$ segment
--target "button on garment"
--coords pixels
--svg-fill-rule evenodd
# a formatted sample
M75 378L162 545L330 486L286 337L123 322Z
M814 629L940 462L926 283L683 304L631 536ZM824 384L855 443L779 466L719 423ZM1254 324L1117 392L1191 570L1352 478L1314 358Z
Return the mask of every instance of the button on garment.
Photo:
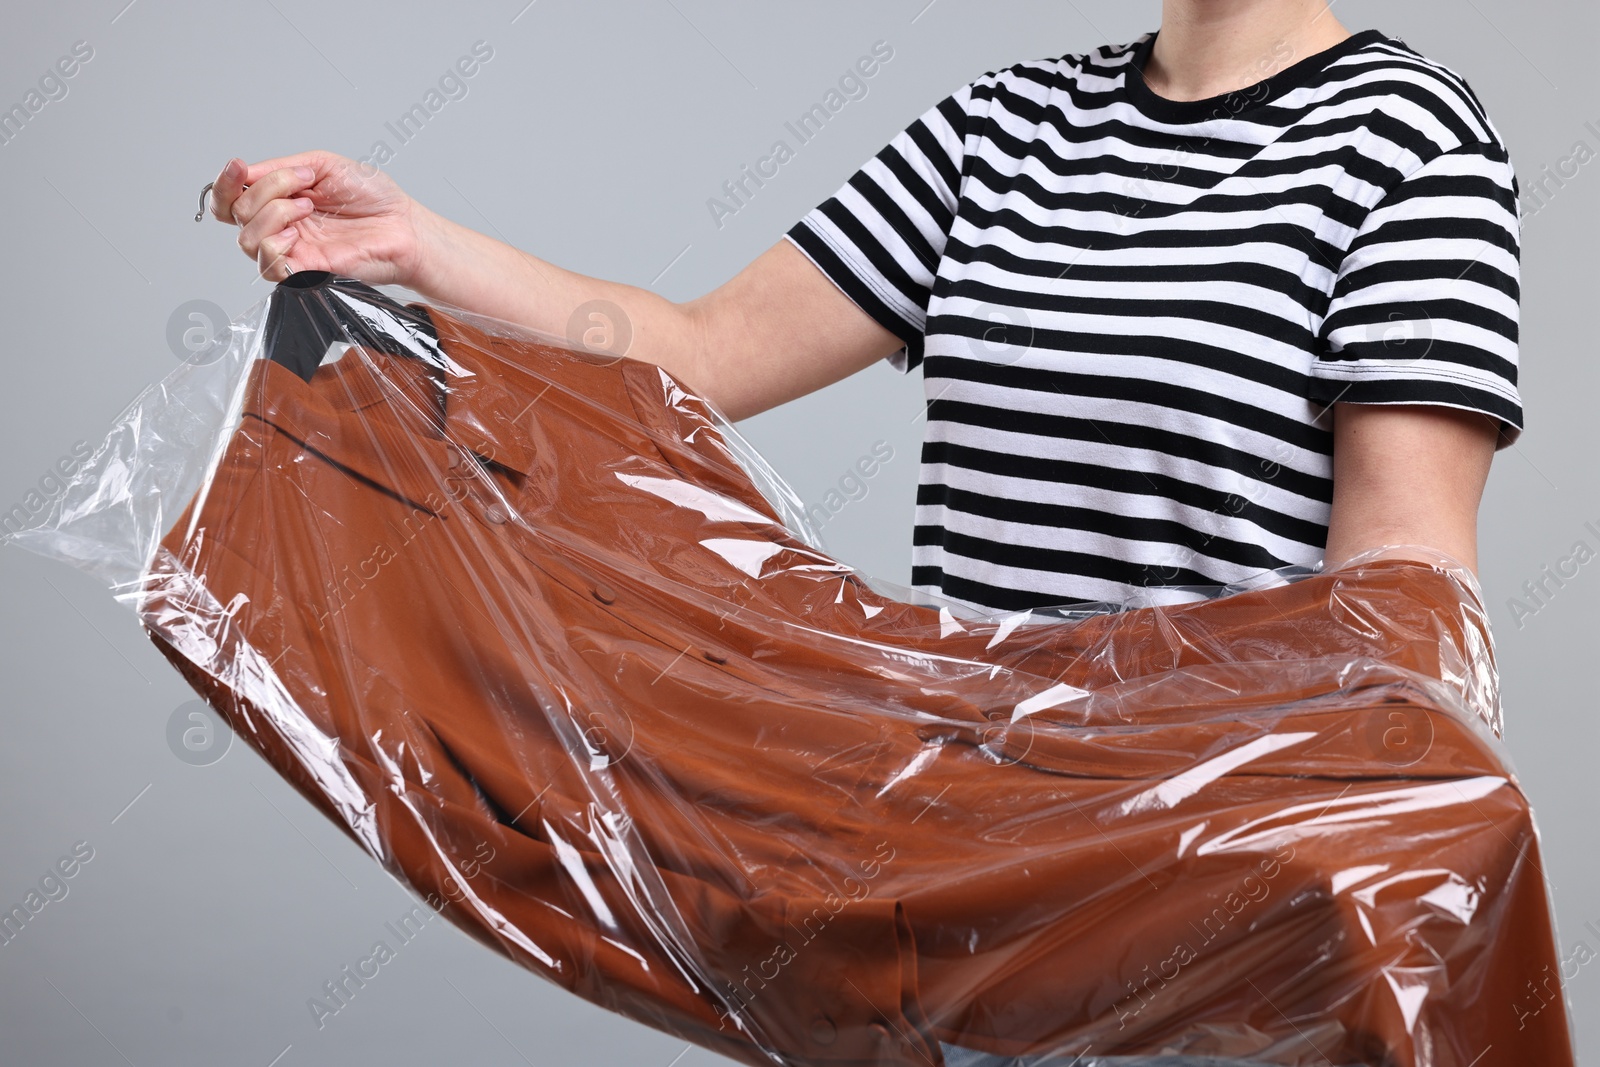
M1409 1067L1573 1062L1562 1004L1516 1015L1527 979L1558 961L1530 809L1475 707L1496 721L1481 610L1450 573L1396 559L1201 603L1044 623L1021 614L979 618L893 600L783 526L704 403L652 365L564 351L428 309L452 369L441 379L417 361L356 347L306 382L268 360L249 366L240 420L204 490L172 525L151 565L140 612L156 646L287 780L451 921L512 959L588 1000L746 1063L940 1065L943 1044L1001 1055L1189 1053L1254 1057L1272 1064L1390 1060ZM1425 752L1384 759L1395 714L1428 727Z

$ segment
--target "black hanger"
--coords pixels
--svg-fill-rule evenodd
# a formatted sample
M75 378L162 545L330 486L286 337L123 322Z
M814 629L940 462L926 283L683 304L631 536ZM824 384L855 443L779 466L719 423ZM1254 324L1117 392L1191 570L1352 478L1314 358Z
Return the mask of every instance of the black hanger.
M270 298L263 340L263 356L286 367L308 382L334 343L347 343L398 356L417 357L443 373L449 364L441 348L436 327L423 307L403 305L366 284L349 277L325 271L299 271L277 284Z

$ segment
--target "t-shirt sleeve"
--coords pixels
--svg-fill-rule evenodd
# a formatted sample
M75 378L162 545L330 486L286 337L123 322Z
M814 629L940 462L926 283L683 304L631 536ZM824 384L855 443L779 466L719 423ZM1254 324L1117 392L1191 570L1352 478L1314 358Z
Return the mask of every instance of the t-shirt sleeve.
M955 91L925 112L863 166L832 196L807 213L784 235L848 297L905 344L886 358L896 369L907 373L921 363L928 304L936 273L955 217L965 163L968 120L974 82Z
M1511 445L1522 432L1523 414L1517 382L1520 284L1520 220L1516 180L1505 148L1497 142L1478 141L1438 154L1395 185L1367 214L1339 267L1309 386L1311 399L1323 402L1434 404L1481 412L1499 421L1498 449Z

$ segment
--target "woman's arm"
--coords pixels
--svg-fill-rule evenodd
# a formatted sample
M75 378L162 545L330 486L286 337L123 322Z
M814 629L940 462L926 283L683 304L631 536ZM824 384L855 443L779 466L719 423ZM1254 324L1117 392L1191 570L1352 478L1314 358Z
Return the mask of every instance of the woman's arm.
M678 304L644 289L570 272L419 207L419 269L409 285L431 298L563 336L572 313L589 301L606 300L620 309L633 336L627 356L655 363L713 402L733 421L743 419L842 379L900 348L901 342L858 307L789 242L780 240L726 283L697 299Z
M902 342L849 299L799 251L782 239L722 286L697 299L678 304L642 288L588 277L559 267L438 216L408 196L382 171L321 150L247 164L232 159L212 186L212 214L239 226L238 243L267 280L281 280L292 271L329 270L372 284L401 284L433 300L565 337L574 313L591 301L608 301L624 314L632 340L625 355L660 366L737 421L840 380L900 348Z
M1323 570L1335 570L1360 552L1384 546L1423 545L1458 559L1476 575L1476 517L1496 445L1497 421L1485 414L1437 405L1338 403L1334 405L1334 495ZM1402 549L1380 555L1427 560L1427 556Z

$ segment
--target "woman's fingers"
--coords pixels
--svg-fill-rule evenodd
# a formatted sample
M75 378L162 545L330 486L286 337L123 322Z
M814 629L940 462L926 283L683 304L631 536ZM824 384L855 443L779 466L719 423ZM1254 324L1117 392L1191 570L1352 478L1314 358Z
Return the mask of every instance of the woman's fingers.
M328 168L330 159L338 158L322 150L314 150L260 161L247 166L242 179L245 185L254 184L272 171L292 168L300 166L308 166L319 173L325 172Z
M313 204L309 198L275 199L262 207L239 231L237 241L240 248L253 258L259 258L258 254L263 241L288 227L309 217L313 211Z
M291 227L261 241L257 257L258 270L263 278L270 281L281 281L294 271L288 259L288 254L298 239L298 232Z
M294 271L288 257L297 243L315 236L305 228L314 225L315 203L310 195L301 195L324 178L336 173L343 159L328 152L317 150L247 164L237 157L229 160L211 187L211 211L215 218L238 225L238 246L255 261L263 278L280 281Z
M231 210L234 202L243 190L243 178L246 168L242 160L234 158L229 160L213 183L210 194L212 215L221 221L234 222Z
M231 203L231 211L234 221L241 226L248 226L258 214L270 204L303 191L315 182L316 176L314 169L308 166L274 169L253 182Z
M212 215L221 221L239 224L249 220L236 214L237 201L247 188L255 185L274 171L308 167L312 173L306 184L316 181L316 176L324 170L327 153L320 149L248 164L237 157L230 159L213 183L211 191ZM253 204L257 206L263 201L257 200Z

